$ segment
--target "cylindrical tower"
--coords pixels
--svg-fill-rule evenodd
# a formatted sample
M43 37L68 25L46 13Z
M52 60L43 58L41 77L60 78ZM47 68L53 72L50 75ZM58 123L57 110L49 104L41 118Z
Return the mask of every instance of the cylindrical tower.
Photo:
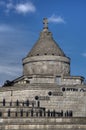
M27 76L30 75L52 75L50 76L55 75L59 76L66 75L66 76L70 75L70 59L67 57L66 56L62 50L59 46L55 41L52 36L52 34L48 29L48 23L46 17L43 22L44 24L44 26L42 32L41 32L38 40L33 47L26 57L23 60L23 75Z

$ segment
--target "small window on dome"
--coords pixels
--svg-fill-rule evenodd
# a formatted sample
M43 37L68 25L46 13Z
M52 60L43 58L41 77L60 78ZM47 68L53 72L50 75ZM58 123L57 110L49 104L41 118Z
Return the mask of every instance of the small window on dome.
M44 55L47 55L47 53L44 53Z
M54 53L51 54L54 55Z
M39 54L36 55L39 56Z

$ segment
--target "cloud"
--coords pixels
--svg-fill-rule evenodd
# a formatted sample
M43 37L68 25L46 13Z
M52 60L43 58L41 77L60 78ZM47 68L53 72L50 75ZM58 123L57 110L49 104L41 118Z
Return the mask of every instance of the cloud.
M49 22L56 23L65 23L64 19L60 16L52 15L52 16L48 18Z
M32 12L35 12L36 10L35 6L31 3L27 3L23 4L17 4L15 8L15 10L19 13L23 13L24 14Z
M13 1L5 2L1 1L0 4L1 7L5 7L2 9L6 9L4 11L7 13L12 12L12 11L17 13L20 14L34 13L36 10L36 8L32 2L23 2L25 3L17 2L13 3Z

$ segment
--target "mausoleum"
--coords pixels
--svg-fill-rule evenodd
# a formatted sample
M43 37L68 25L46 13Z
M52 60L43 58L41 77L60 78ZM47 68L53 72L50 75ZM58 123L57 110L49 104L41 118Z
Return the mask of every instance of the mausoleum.
M52 32L49 31L47 18L43 18L43 30L41 31L38 39L30 51L22 61L23 67L23 72L22 76L17 78L12 81L7 80L4 84L0 89L0 129L3 130L53 130L51 129L58 130L86 130L86 86L84 82L84 77L82 76L72 76L70 72L70 59L63 51L59 46L59 44L55 41L53 37Z

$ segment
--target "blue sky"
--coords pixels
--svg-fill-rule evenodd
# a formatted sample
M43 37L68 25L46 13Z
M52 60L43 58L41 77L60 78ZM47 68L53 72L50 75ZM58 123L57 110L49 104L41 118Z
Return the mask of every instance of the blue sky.
M22 58L24 58L32 47L34 43L35 43L39 36L40 31L41 31L43 26L42 21L43 18L46 17L49 19L49 29L53 34L53 36L55 40L60 46L64 51L67 56L71 58L71 75L77 75L75 76L81 75L85 77L86 79L86 26L86 0L0 0L0 85L4 83L6 79L7 80L11 80L16 78L17 77L22 75Z

